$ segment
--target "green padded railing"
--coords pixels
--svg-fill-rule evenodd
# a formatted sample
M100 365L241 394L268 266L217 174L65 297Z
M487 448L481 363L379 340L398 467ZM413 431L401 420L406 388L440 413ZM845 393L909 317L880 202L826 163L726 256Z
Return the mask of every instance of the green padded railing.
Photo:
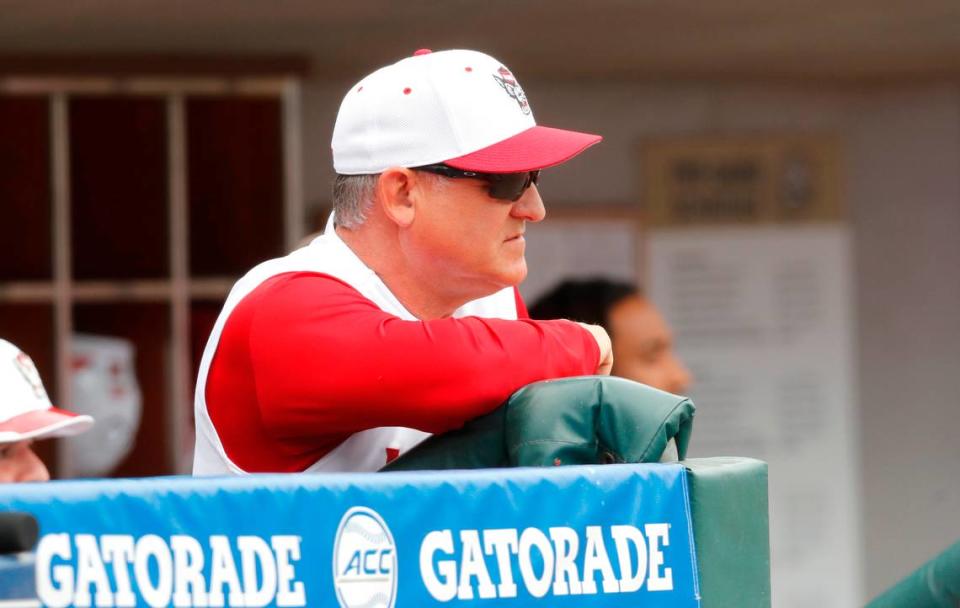
M695 407L689 399L620 378L601 376L588 376L534 383L519 390L503 405L492 413L469 422L461 429L433 437L388 466L385 470L408 470L616 463L658 462L671 439L675 442L680 459L684 457L690 438Z
M940 554L923 565L901 581L869 603L866 608L957 608L960 604L960 542L957 542Z
M749 458L717 457L683 460L689 474L691 511L702 595L701 608L768 608L771 603L767 474L767 463Z
M462 429L431 438L387 467L385 470L423 470L612 463L657 463L671 440L675 442L680 459L685 456L690 439L695 409L691 400L624 379L608 377L585 377L535 383L518 391L502 407L465 425ZM744 458L706 458L680 461L687 467L694 535L698 560L702 608L766 608L770 606L770 580L767 467L762 461Z

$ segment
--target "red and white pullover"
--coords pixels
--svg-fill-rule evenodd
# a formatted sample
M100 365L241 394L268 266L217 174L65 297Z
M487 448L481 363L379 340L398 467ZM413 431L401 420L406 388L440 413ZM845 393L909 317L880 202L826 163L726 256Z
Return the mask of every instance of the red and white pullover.
M456 429L468 420L492 411L521 386L544 379L593 374L600 352L590 333L570 321L530 321L522 301L513 287L465 304L449 318L421 322L408 312L373 271L356 256L329 225L323 235L289 255L259 264L235 284L211 333L201 361L195 396L196 440L194 475L242 474L247 472L374 471L434 433Z

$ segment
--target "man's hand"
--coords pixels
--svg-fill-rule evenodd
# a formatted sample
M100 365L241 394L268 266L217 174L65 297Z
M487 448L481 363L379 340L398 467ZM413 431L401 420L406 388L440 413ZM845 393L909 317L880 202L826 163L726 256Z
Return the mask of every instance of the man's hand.
M598 375L609 375L611 371L613 363L613 357L611 340L606 330L602 327L598 325L592 325L578 322L579 325L591 333L598 345L600 352L600 357L597 369L595 373Z

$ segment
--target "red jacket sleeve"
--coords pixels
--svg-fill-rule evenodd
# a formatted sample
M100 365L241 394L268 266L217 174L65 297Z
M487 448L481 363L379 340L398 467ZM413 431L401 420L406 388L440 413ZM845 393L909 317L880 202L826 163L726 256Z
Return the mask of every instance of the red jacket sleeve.
M243 300L234 311L225 332L236 316L246 327L250 366L263 425L273 435L288 438L349 433L381 426L403 426L435 433L457 428L466 421L491 411L520 387L538 380L595 373L600 351L591 335L572 321L507 320L475 318L406 321L382 311L353 288L329 276L309 273L290 273L270 279Z

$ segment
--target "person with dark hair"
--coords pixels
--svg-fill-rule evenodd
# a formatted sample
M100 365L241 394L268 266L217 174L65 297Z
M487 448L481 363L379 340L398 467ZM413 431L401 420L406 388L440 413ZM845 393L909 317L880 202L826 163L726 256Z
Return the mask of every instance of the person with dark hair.
M532 319L568 319L604 327L612 338L614 361L612 375L628 378L671 393L685 394L692 380L690 372L673 352L673 339L669 326L656 308L638 288L628 283L601 278L563 281L537 300L529 310Z

